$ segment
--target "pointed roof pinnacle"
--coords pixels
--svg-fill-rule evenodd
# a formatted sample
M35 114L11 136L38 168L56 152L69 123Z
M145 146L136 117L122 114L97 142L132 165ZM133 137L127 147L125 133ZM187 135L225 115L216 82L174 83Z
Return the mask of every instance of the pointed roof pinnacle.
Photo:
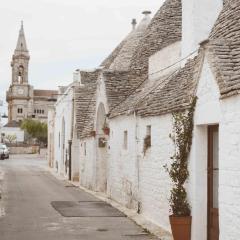
M15 51L15 54L21 52L29 53L28 52L26 41L24 32L23 21L21 21L21 27L19 33L17 44Z

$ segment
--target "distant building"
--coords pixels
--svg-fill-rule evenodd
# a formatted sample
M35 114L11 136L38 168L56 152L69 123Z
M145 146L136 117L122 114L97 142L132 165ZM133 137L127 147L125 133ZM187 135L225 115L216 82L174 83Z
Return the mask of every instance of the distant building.
M23 130L19 127L19 123L15 121L12 121L8 123L1 129L2 142L9 143L9 138L14 137L16 138L14 139L13 139L12 143L20 143L24 142L24 130Z
M16 48L12 57L11 68L12 66L12 82L6 95L6 99L8 103L8 123L13 121L18 123L22 120L27 118L36 119L47 123L48 113L48 107L53 106L53 101L49 101L49 100L57 97L57 91L49 90L35 90L34 87L29 84L28 79L28 68L30 57L26 42L23 25L23 22L20 29Z

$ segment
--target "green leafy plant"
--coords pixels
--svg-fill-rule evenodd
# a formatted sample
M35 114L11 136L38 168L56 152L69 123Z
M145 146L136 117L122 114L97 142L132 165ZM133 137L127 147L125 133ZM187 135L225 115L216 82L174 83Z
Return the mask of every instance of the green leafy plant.
M186 187L185 189L185 184L189 176L188 163L188 157L191 149L193 129L194 125L193 121L194 113L196 102L196 98L193 98L191 106L188 110L184 111L178 112L173 113L174 124L173 125L173 134L169 137L173 140L175 148L175 153L171 158L172 162L169 169L166 165L165 167L173 183L173 186L171 191L170 202L171 211L173 215L178 217L185 216L191 216L191 210L190 205L188 201Z
M24 119L21 125L21 129L25 130L31 137L36 139L41 143L47 144L47 135L48 131L47 124L36 120L28 119Z

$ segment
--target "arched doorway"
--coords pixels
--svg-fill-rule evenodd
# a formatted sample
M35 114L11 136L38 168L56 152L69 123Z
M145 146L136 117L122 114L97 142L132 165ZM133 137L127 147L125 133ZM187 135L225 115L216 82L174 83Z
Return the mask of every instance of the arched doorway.
M104 129L103 131L104 126L107 126L106 117L106 112L103 103L100 103L97 113L97 120L96 124L97 142L96 163L96 183L97 191L104 192L108 191L107 190L107 175L108 149L108 145L107 143L108 139L108 135L104 133Z

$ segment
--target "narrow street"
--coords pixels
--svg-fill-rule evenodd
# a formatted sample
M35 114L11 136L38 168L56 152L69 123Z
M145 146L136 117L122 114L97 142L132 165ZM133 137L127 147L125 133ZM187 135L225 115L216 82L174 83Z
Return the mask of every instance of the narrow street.
M58 180L46 170L47 161L35 155L14 155L8 160L0 161L0 168L4 173L3 201L5 210L5 216L0 217L0 240L73 240L77 239L86 240L99 240L142 239L157 239L148 234L133 222L126 217L120 212L96 198L86 193L66 182Z

